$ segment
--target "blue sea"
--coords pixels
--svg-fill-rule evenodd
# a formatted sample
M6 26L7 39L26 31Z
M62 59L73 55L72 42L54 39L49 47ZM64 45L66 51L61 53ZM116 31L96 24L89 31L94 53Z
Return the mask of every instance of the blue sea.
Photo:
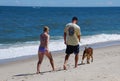
M67 47L64 44L63 40L63 36L64 28L67 23L71 22L72 17L74 16L78 17L79 21L78 24L81 28L81 31L82 33L80 45L82 46L86 45L96 47L116 45L119 44L120 46L120 7L17 7L11 6L13 7L7 6L0 6L0 59L6 59L19 57L24 56L36 55L38 50L39 42L39 36L43 29L43 26L49 26L50 30L50 36L51 36L50 40L49 47L51 51L56 51L63 50Z

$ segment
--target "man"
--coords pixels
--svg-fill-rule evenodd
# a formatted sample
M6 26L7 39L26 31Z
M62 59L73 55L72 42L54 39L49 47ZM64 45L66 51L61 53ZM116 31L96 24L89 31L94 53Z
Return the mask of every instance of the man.
M49 59L53 70L55 70L54 66L54 62L51 54L48 48L49 39L50 37L48 33L49 33L49 28L46 26L45 25L43 32L40 36L40 44L38 52L38 57L39 59L37 65L37 74L40 73L40 69L39 69L43 60L44 55L46 55Z
M64 42L66 45L66 54L64 63L63 68L64 70L68 69L66 67L67 62L69 58L70 54L74 53L75 55L75 69L78 65L79 53L79 45L81 32L80 31L80 27L77 25L78 19L77 17L73 17L72 19L72 23L68 23L65 28L64 31Z

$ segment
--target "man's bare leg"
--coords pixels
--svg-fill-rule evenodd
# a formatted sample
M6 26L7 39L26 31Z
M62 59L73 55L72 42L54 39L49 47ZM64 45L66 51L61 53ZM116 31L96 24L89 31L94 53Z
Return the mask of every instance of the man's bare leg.
M65 70L67 70L66 65L69 58L70 54L66 54L64 63L63 68Z
M50 61L50 63L54 72L55 69L54 64L54 61L52 57L51 52L47 51L46 54L46 55Z
M77 68L78 64L79 54L76 54L75 57L75 68Z
M40 67L44 57L44 53L42 53L38 52L38 57L37 70L37 74L41 73L40 72Z

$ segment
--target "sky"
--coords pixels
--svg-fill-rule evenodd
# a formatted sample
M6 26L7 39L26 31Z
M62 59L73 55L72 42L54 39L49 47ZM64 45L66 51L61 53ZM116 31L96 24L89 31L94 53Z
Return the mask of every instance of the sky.
M52 7L99 7L114 6L120 6L120 0L0 0L0 6L37 6Z

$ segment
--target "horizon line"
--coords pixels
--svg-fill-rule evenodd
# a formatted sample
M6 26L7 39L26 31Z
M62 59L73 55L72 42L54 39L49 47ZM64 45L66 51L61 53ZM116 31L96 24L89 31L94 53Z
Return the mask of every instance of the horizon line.
M1 6L2 6L6 7L4 6L8 7L6 6L11 7L120 7L120 6L37 6L39 5L34 6L30 5L26 6L22 6L18 5L19 6L15 5L0 5Z

